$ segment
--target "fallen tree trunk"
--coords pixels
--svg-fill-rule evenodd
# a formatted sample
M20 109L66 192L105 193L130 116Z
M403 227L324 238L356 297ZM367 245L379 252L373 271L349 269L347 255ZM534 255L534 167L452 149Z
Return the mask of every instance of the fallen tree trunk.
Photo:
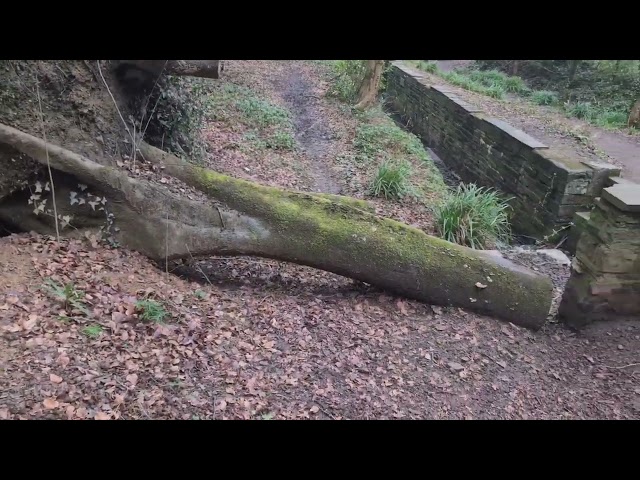
M164 164L166 172L207 194L213 202L207 205L179 198L158 186L131 178L121 170L101 165L58 146L48 145L51 167L73 176L105 193L119 229L120 243L157 260L201 255L224 254L252 255L288 261L321 269L356 279L411 298L437 304L463 307L532 328L538 328L543 324L550 309L552 286L548 278L505 260L432 237L419 230L389 219L376 216L356 207L320 196L265 186L227 176L193 165L165 152L143 144L141 149L148 161ZM8 144L43 164L47 162L44 142L38 138L4 125L0 125L0 142Z
M156 76L163 72L169 75L184 76L190 76L215 79L218 79L224 68L224 62L221 60L118 60L119 65L123 65L137 68Z

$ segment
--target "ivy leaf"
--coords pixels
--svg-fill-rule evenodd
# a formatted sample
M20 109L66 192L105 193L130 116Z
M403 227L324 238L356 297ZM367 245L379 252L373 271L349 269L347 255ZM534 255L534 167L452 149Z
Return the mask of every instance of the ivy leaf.
M77 192L72 192L74 191L70 192L70 204L73 205L76 203L79 203L79 201L77 197Z
M35 192L38 193L42 192L42 185L38 180L35 184Z

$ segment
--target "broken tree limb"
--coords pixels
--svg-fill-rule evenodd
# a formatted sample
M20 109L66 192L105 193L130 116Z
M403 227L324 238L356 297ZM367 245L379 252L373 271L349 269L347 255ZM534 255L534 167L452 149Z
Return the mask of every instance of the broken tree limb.
M224 69L224 61L220 60L118 60L119 65L124 65L137 68L156 76L163 72L169 75L198 77L214 79L218 79L221 73Z
M436 304L463 307L531 328L539 328L545 321L551 305L552 285L547 277L499 258L427 235L420 230L319 196L266 186L220 174L188 163L170 154L144 146L146 160L163 163L167 173L202 191L212 199L212 205L182 199L149 182L132 179L116 168L103 166L59 146L49 145L49 158L53 169L72 175L105 193L114 212L121 244L156 259L218 254L252 255L287 261L317 268L359 280L407 297ZM0 143L6 143L41 163L46 162L45 145L41 139L0 124ZM220 211L212 207L214 201L221 204ZM224 229L219 214L224 217Z

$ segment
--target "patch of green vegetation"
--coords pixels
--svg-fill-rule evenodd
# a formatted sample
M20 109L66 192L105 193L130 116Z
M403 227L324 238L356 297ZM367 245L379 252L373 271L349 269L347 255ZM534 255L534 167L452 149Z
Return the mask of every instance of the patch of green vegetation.
M371 195L388 199L399 199L405 196L410 190L409 178L411 175L411 166L407 162L401 161L393 161L389 160L382 163L379 167L375 177L370 187L370 191Z
M147 299L136 302L135 308L140 312L140 319L144 322L164 323L164 320L169 314L161 304L153 300Z
M410 192L419 197L424 193L439 196L446 188L441 173L436 167L421 141L417 136L401 128L378 107L370 109L357 115L359 122L354 140L356 154L354 161L365 168L369 165L376 163L380 164L369 187L371 194L388 198L399 198ZM427 180L424 185L413 185L411 178L416 173L415 169L409 169L402 166L411 164L423 170ZM402 180L389 181L391 177Z
M640 60L581 60L577 61L573 60L521 60L519 64L519 74L530 85L539 91L558 92L553 100L545 99L539 94L534 103L545 105L557 105L561 102L565 104L564 113L584 120L590 123L607 128L626 128L631 107L640 95ZM477 66L484 69L509 71L513 62L504 60L484 60L477 62Z
M415 63L414 62L415 67L426 72L435 74L438 72L438 68L436 63L432 61L431 61L417 60L419 61L414 61Z
M83 300L85 294L82 290L78 290L72 282L63 285L50 278L46 278L43 288L48 294L61 303L66 311L70 311L74 309L81 311L86 315L90 315Z
M251 130L243 136L254 148L261 150L269 148L279 150L293 151L296 145L293 133L294 129L290 113L286 109L261 98L257 93L246 87L230 83L226 83L211 90L207 97L207 116L211 119L232 125L238 122Z
M565 109L566 113L574 117L585 120L591 120L595 118L597 114L596 110L594 108L590 102L580 102L572 104L566 104Z
M530 97L532 102L538 105L543 105L547 106L556 105L559 103L559 95L555 92L544 90L539 90L533 92Z
M194 294L198 299L202 300L206 298L206 293L203 291L198 289L198 290L195 291Z
M628 126L628 115L626 112L618 110L612 110L606 109L598 112L594 119L594 123L595 123L599 126L610 129L619 129L624 128Z
M502 200L496 191L471 184L462 184L454 191L450 192L440 206L436 210L437 230L439 235L446 240L455 243L477 249L493 248L502 244L508 244L510 237L510 225L507 211L510 207L506 201Z
M82 333L89 338L94 339L98 338L102 333L103 329L100 325L96 324L92 324L87 326L82 329Z
M366 60L340 60L329 62L333 75L331 85L328 91L328 95L332 96L343 102L352 103L356 101L358 95L358 91L364 77L366 69Z
M409 155L414 156L420 160L425 161L430 160L419 138L397 126L391 119L376 124L362 123L358 126L354 142L354 147L362 154L370 159L374 158L379 154L392 154Z

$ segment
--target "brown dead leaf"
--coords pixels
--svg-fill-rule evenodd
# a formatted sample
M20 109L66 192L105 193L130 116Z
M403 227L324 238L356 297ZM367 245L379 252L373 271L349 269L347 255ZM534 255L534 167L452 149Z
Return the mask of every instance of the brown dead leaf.
M401 300L398 300L397 305L397 306L403 315L408 315L408 311L407 311L405 303Z
M54 374L50 374L50 381L53 383L58 384L62 382L63 381L62 377L58 376Z
M5 420L7 420L9 416L9 412L7 408L4 408L0 409L0 419Z
M47 398L42 402L44 407L49 410L57 408L59 406L59 402L54 398Z
M111 418L112 417L108 414L104 412L99 412L94 416L94 420L110 420Z
M314 405L315 406L311 407L310 412L315 413L317 413L319 411L319 407Z
M30 316L29 314L29 319L23 322L22 326L25 331L30 331L36 325L37 319L37 315L31 314Z
M19 300L17 296L15 295L8 295L6 298L7 303L11 304L15 304L18 303Z
M61 366L64 367L65 367L69 364L70 360L70 359L65 353L61 353L56 360L56 363Z
M134 386L135 386L138 380L138 375L136 374L130 374L126 376L126 380L131 384Z

